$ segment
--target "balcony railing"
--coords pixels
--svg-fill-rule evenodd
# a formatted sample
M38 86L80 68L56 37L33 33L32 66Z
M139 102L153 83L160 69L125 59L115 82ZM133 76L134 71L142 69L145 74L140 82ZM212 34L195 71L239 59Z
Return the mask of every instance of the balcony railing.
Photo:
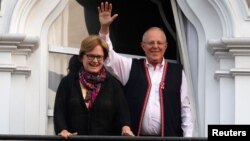
M79 136L72 136L67 139L77 141L77 140L86 141L142 141L155 140L175 141L205 141L209 140L207 138L195 137L191 138L175 137L154 137L150 136L146 137L144 136L136 137L118 136L83 136L77 135ZM42 140L50 141L59 140L63 140L65 139L59 136L49 135L15 135L7 134L9 135L0 134L0 140L33 140L31 141Z

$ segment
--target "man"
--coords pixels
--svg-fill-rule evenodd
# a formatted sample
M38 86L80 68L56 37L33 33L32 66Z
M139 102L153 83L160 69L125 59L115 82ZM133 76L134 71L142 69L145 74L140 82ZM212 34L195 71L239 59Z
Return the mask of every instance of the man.
M131 127L133 132L138 136L177 136L192 137L193 127L191 116L191 108L188 95L187 84L185 75L181 65L171 63L164 59L164 54L167 48L167 40L163 31L157 27L151 27L145 32L142 38L141 46L146 55L146 59L134 59L121 56L114 51L109 36L109 30L110 24L118 17L118 13L111 16L112 8L112 3L104 2L98 7L99 19L101 25L100 36L106 40L109 45L109 57L105 64L107 69L120 80L125 87L125 94L130 108L131 116Z

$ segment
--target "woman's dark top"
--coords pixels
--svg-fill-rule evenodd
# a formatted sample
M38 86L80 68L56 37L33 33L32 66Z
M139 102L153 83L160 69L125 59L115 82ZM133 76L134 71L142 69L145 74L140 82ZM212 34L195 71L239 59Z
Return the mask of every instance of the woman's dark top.
M123 90L122 86L119 81L115 79L112 75L107 72L107 76L104 82L102 83L100 91L91 109L88 109L84 101L79 81L79 77L77 73L72 73L68 75L62 79L57 90L54 109L54 126L56 134L60 133L63 129L65 129L72 133L76 132L80 135L121 135L121 130L122 126L126 125L130 126L130 116L127 103L125 99Z

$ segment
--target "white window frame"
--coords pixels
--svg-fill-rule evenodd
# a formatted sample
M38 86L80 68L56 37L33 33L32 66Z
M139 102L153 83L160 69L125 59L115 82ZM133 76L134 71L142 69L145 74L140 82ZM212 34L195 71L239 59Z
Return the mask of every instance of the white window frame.
M79 49L74 47L67 47L59 46L49 45L49 52L54 53L67 54L74 55L78 55L79 51Z

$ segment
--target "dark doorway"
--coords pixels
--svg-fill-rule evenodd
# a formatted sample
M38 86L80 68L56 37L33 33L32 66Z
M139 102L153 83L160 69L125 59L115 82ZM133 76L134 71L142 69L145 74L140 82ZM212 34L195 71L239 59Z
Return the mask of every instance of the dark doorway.
M76 0L84 7L85 17L86 23L89 34L98 34L99 28L100 26L98 20L98 15L97 6L99 6L101 2L107 1L113 3L113 14L115 13L119 14L118 18L112 23L111 28L110 34L112 42L113 42L114 50L119 53L144 56L144 52L142 50L140 46L140 41L141 43L143 33L150 27L155 26L162 28L165 32L168 39L168 48L165 55L165 58L173 60L179 60L177 53L178 53L176 45L176 31L173 13L171 4L170 0L144 0L142 1L132 0ZM166 21L168 22L169 26L166 25ZM172 32L168 30L171 28Z

